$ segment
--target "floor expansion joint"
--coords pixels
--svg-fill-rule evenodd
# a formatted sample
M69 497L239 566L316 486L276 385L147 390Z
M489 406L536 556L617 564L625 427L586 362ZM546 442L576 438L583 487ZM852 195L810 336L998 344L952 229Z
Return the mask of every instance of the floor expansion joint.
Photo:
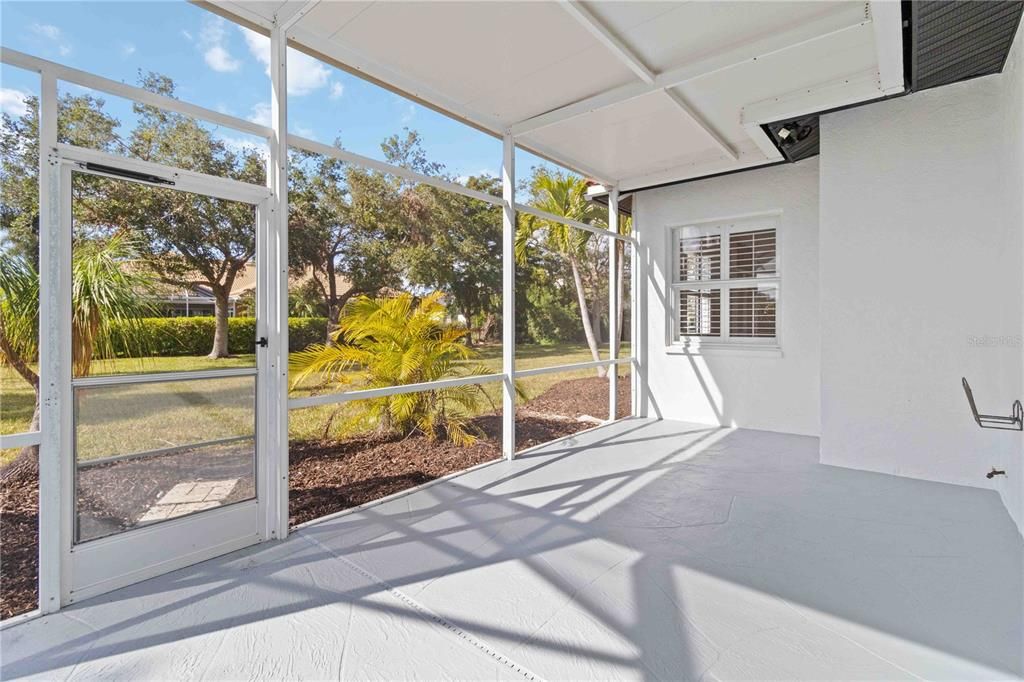
M536 682L543 682L543 678L513 660L490 645L411 597L399 589L345 557L335 552L329 547L312 537L306 536L307 540L336 558L352 570L385 590L394 597L431 621L460 638L511 670L529 680Z

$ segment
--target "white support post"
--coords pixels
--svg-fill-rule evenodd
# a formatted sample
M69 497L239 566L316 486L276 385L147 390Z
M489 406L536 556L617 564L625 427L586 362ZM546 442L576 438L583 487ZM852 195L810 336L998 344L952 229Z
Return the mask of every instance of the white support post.
M618 303L619 297L617 257L618 253L618 241L614 239L608 239L609 255L609 277L608 281L609 295L608 329L609 347L609 359L613 361L617 359L618 321ZM618 367L614 363L608 366L609 400L609 421L615 421L617 413L617 381ZM616 235L619 231L619 191L617 186L611 188L609 195L608 210L608 222L609 230Z
M282 26L275 24L271 30L272 134L270 140L270 163L268 183L272 193L267 245L264 261L270 274L267 289L270 300L267 323L269 342L266 361L269 366L264 374L269 384L264 395L270 397L268 440L269 451L264 454L268 467L268 479L277 483L267 486L267 533L270 538L284 539L288 533L289 447L288 434L288 225L287 56L287 33Z
M630 345L633 362L631 376L631 414L635 417L646 417L645 399L642 393L646 388L646 335L643 330L646 324L646 271L644 267L645 259L643 250L638 196L634 194L632 203L631 230L632 259L630 265L631 288L630 286Z
M515 387L514 383L515 361L515 241L516 219L515 196L515 146L513 137L507 132L503 137L502 186L502 274L502 349L503 371L502 454L508 460L514 459L516 438L515 431Z
M39 459L39 607L42 613L51 613L60 609L62 603L64 570L64 545L69 544L72 512L70 482L64 474L70 463L70 448L65 435L70 429L71 389L70 362L70 276L71 270L70 235L63 239L61 234L60 183L61 170L57 148L58 98L56 76L44 70L41 75L39 159L39 270L40 274L39 345L41 432Z

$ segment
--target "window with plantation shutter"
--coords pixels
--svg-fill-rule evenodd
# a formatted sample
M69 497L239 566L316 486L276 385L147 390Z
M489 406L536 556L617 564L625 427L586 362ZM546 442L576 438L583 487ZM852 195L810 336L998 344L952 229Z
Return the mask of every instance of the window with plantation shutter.
M678 297L680 307L679 311L680 333L685 336L719 336L721 327L720 308L720 291L716 289L706 290L681 290Z
M774 229L761 229L752 231L732 232L729 237L729 256L730 278L735 279L770 277L776 275L776 248L775 244L776 234Z
M765 287L753 287L731 288L729 292L729 322L730 338L776 338L776 306L775 302L777 290L773 285Z
M719 345L773 347L778 345L778 310L780 279L777 248L778 216L769 216L708 224L682 226L672 230L672 301L673 341L690 347Z
M678 267L679 279L683 281L697 281L716 280L721 278L721 234L703 234L694 232L688 235L684 232L680 235L678 243L679 263Z

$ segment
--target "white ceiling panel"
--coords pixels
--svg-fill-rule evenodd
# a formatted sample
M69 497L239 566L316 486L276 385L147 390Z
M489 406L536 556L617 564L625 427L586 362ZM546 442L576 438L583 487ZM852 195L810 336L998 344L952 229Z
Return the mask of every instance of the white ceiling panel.
M542 100L553 91L550 83L576 76L580 54L588 52L589 69L599 74L590 78L594 89L583 94L591 94L621 82L629 75L614 57L599 49L591 35L555 3L481 2L378 2L362 11L332 34L331 39L427 86L444 92L451 99L463 103L494 95L514 84L531 81L530 93L525 97L521 91L517 105L536 97L539 107L548 106ZM303 28L315 25L318 17L307 15L298 24ZM508 117L503 112L492 112L503 121Z
M234 0L225 2L215 2L214 4L222 6L229 11L237 10L240 14L247 15L254 15L267 23L272 22L275 14L279 9L288 3L287 0Z
M493 117L509 125L559 107L570 101L575 101L632 81L634 77L631 71L620 62L609 56L602 46L595 46L587 50L571 55L562 61L524 76L514 82L504 83L495 83L493 88L466 103L467 107Z
M226 14L234 10L243 18L289 16L301 8L307 9L291 37L317 52L497 134L516 124L519 143L608 180L651 177L664 181L754 165L779 156L757 125L768 121L742 119L776 113L785 104L802 115L882 95L872 80L879 70L879 54L902 54L899 44L878 45L879 35L898 36L901 30L876 31L869 3L846 0L762 2L719 0L712 2L625 0L570 0L577 8L555 1L341 1L213 0ZM654 73L637 75L626 64L638 60ZM688 112L660 88L667 87L684 101ZM885 21L899 23L898 13L886 12ZM890 72L903 67L885 61Z
M831 83L875 68L876 64L872 31L869 24L837 35L828 41L803 45L691 81L675 89L698 111L708 120L716 122L718 130L730 141L742 141L748 137L740 122L739 112L745 107L756 102Z
M322 2L313 7L302 20L301 24L315 36L329 38L341 30L375 3L371 1L362 2L353 0L342 2Z
M716 155L721 154L707 134L686 115L664 92L658 91L615 106L604 108L557 125L547 127L525 137L525 143L535 141L548 148L571 147L575 153L575 159L612 178L636 174L646 166L661 166L667 163L711 151ZM650 135L655 130L672 132L662 136Z
M610 25L619 29L619 35L652 70L659 72L697 60L708 55L804 25L808 26L807 38L814 37L813 26L826 17L844 17L850 24L864 19L865 2L741 2L699 2L657 3L657 7L670 9L653 15L647 4L589 2L586 6Z

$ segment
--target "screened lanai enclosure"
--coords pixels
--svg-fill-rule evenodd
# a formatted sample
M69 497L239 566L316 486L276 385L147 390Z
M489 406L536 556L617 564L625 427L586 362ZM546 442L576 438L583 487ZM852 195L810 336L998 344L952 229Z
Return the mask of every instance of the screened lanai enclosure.
M617 1L455 2L268 1L35 3L0 3L3 113L0 146L0 662L3 678L202 679L1020 679L1024 671L1024 55L1020 1L622 2Z

